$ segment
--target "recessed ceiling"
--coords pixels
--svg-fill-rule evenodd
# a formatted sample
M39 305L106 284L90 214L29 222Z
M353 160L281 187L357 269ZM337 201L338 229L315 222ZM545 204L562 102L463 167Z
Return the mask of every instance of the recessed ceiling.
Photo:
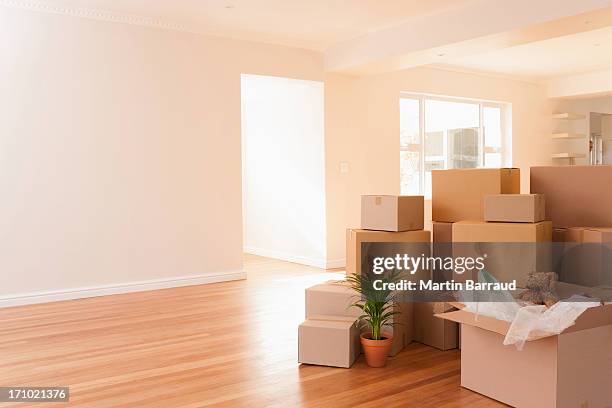
M612 27L604 28L530 43L522 45L456 59L444 61L444 65L448 67L468 69L475 71L509 75L520 77L524 79L537 81L557 77L583 73L603 70L612 68Z
M347 40L418 17L446 11L469 4L472 0L273 0L47 0L45 3L67 7L104 10L110 12L157 19L186 26L207 34L233 38L273 43L322 51L335 43Z

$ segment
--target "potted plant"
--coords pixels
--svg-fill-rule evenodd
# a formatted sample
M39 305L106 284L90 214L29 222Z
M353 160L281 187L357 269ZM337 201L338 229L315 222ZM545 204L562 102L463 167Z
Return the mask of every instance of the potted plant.
M350 306L360 308L363 313L358 319L361 327L367 327L366 331L360 335L360 339L368 366L373 367L382 367L386 365L387 358L393 342L393 335L388 332L383 332L383 326L391 326L395 324L392 320L399 312L395 310L393 305L394 295L390 290L376 290L374 287L374 281L379 280L383 283L396 282L399 274L391 271L386 277L382 275L377 276L373 279L367 275L354 274L348 277L347 280L352 288L360 295L360 299Z

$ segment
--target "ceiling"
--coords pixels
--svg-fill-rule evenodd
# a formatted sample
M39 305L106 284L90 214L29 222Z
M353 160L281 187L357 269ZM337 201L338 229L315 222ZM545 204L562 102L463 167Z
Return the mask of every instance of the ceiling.
M554 38L479 54L445 61L444 66L448 67L515 76L528 80L536 81L563 76L603 70L612 68L612 27L598 29Z
M473 0L269 0L47 0L44 2L63 7L73 7L102 10L109 12L156 19L185 26L199 32L219 36L279 44L321 51L336 43L347 40L418 17L429 15L468 5Z

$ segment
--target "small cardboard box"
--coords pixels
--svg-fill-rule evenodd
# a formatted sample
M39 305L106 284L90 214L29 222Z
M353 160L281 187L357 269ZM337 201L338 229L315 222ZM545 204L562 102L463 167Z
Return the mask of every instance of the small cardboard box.
M388 249L389 256L393 256L396 251L401 251L402 243L421 243L424 245L415 245L414 250L419 250L415 256L420 256L424 250L426 256L429 252L431 232L423 230L416 231L394 232L377 231L353 229L348 229L346 239L346 271L347 275L361 273L362 255L362 243L397 243L397 247L390 245Z
M399 231L422 230L424 226L424 196L404 196L382 195L362 195L361 200L361 224L362 229L371 230L377 230L397 232Z
M458 324L454 322L437 318L433 315L450 311L455 309L451 304L443 302L414 302L414 340L420 343L434 347L441 350L448 350L458 348Z
M561 408L590 407L612 407L612 394L609 383L612 370L612 348L610 344L612 337L612 304L589 309L577 318L576 323L558 335L539 333L528 340L521 352L512 346L503 346L503 340L512 323L460 310L436 315L461 324L461 386L515 407Z
M360 333L355 318L336 316L315 316L301 323L298 329L298 361L302 363L349 368L359 356L361 350L359 337Z
M359 294L352 289L346 282L340 281L329 281L324 283L315 285L305 290L305 318L311 320L312 316L323 315L351 317L355 318L361 315L361 311L355 307L350 307L351 304L360 299Z
M548 219L552 220L554 227L597 226L612 226L612 190L608 187L612 178L612 165L599 165L597 166L556 166L530 167L530 193L544 194L546 198L546 214Z
M547 272L552 270L552 225L550 221L545 221L537 223L490 223L482 221L461 221L453 224L453 257L477 257L486 255L485 265L487 270L500 281L505 282L517 281L518 287L525 287L526 280L529 272L538 271Z
M545 200L543 195L539 194L497 194L495 195L489 195L485 196L484 207L484 217L485 221L496 222L518 222L533 223L545 220Z
M484 196L494 194L520 194L520 169L515 168L483 169L466 169L432 170L432 221L453 222L464 220L484 220Z

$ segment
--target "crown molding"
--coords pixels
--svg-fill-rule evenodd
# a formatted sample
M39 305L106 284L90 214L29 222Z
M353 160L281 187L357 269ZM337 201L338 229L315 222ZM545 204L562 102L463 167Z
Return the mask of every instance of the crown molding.
M0 6L37 12L75 17L97 20L101 21L133 25L149 27L160 29L187 32L197 34L206 34L192 26L163 19L147 17L138 15L126 14L105 10L89 8L71 7L57 3L53 3L45 1L11 0L0 0Z

